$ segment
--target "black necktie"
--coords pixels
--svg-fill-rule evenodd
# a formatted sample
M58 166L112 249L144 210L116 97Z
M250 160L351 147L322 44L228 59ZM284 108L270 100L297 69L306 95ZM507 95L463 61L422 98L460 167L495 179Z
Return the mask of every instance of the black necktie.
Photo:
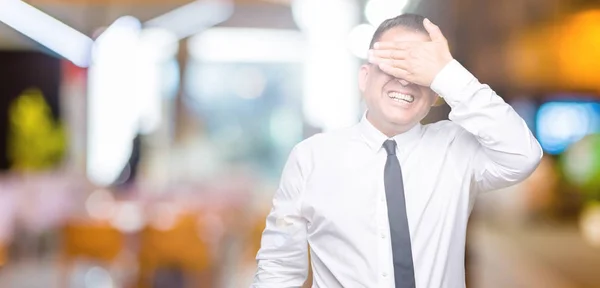
M383 146L388 154L384 172L384 182L386 195L392 248L395 283L395 288L415 288L415 281L410 236L407 217L403 182L400 164L396 155L396 142L393 140L386 140Z

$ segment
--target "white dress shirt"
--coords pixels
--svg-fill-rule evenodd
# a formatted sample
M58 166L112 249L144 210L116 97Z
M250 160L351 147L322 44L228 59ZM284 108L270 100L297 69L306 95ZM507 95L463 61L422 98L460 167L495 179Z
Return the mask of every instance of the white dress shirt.
M388 139L364 117L359 123L351 128L315 135L297 144L291 153L283 171L280 185L274 196L272 209L268 217L257 257L258 267L252 287L269 288L302 287L308 273L308 253L309 249L313 271L313 287L328 288L394 287L394 277L383 173L387 155L381 144ZM457 61L451 61L435 78L431 88L444 98L452 109L448 121L416 126L407 132L393 137L397 144L397 154L402 170L415 273L416 288L443 287L456 288L465 286L464 258L467 223L476 195L481 192L507 187L523 180L533 172L541 159L542 150L521 117L488 86L481 83Z

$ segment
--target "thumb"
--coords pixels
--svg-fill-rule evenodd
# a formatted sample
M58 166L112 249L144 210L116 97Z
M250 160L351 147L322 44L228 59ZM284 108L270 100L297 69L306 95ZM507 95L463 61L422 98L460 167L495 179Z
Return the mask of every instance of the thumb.
M442 33L439 27L431 22L429 19L425 18L424 22L424 26L426 30L427 30L432 41L446 41L446 39Z

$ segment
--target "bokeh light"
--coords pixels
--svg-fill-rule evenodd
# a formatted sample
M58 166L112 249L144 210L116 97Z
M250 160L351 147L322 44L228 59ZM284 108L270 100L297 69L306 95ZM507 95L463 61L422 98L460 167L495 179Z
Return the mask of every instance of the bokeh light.
M365 16L369 23L375 27L379 26L385 20L396 16L403 13L405 8L408 4L408 0L369 0L365 7Z
M360 24L353 28L349 35L348 44L349 48L353 55L357 57L362 59L366 59L368 55L369 45L372 38L375 32L376 28L369 24Z
M595 195L600 196L600 134L593 134L585 137L571 146L565 153L561 159L566 179L581 188L592 197Z
M560 102L549 102L542 104L537 113L537 129L536 134L542 146L547 153L554 154L558 154L562 152L571 144L581 139L586 135L594 132L598 132L600 120L600 103L590 102L572 102L564 101Z
M600 248L600 202L594 202L586 206L583 211L580 218L580 227L582 235L585 240L589 245Z

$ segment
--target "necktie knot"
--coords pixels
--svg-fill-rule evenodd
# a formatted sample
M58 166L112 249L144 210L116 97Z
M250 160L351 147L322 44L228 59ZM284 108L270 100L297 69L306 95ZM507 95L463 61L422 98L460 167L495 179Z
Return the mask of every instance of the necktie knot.
M396 155L396 147L397 143L393 140L386 140L383 145L383 146L386 151L388 155Z

